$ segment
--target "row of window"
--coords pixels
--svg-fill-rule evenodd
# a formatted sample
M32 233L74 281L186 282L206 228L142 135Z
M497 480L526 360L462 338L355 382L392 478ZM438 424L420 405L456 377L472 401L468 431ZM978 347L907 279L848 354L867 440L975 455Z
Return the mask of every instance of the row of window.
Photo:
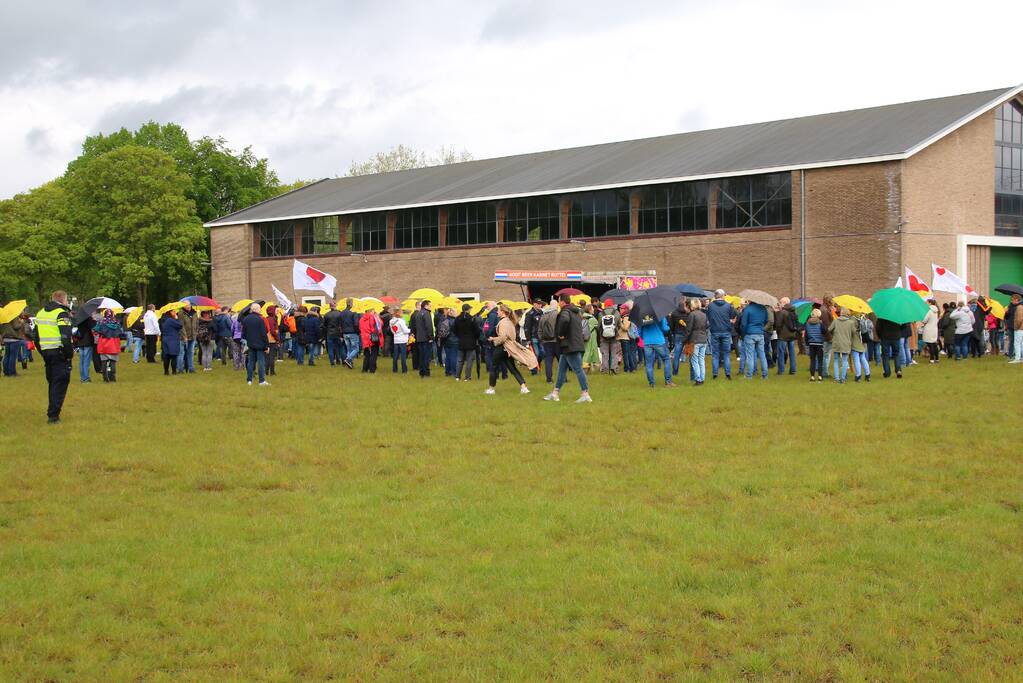
M1010 101L1003 104L996 112L995 146L995 234L1015 236L1023 235L1023 107L1017 101Z
M639 232L644 234L728 228L778 226L791 224L791 182L788 173L651 186L634 191L623 189L569 195L568 235L571 239L629 235L631 231L631 216L634 203L639 216ZM545 196L506 200L505 205L504 242L553 241L561 237L561 197ZM450 206L447 211L446 246L497 244L497 203L480 202ZM440 246L438 206L396 210L394 230L394 249L416 249ZM387 247L387 212L354 214L345 235L345 251L356 253L383 250ZM338 215L302 221L301 254L337 253L341 234ZM259 225L259 256L265 257L294 255L295 222L273 222Z

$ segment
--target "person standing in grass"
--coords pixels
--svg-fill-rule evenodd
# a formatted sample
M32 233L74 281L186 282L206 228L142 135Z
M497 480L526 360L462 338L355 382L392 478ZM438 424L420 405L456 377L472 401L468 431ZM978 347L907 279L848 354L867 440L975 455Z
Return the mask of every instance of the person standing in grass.
M663 364L665 387L674 387L672 365L668 353L665 335L670 329L666 318L642 325L640 331L646 353L645 360L646 375L650 388L656 388L656 383L654 377L654 367L655 361L660 360Z
M795 342L797 338L799 324L797 315L788 297L783 297L779 302L778 310L774 312L774 328L777 335L776 354L777 372L778 376L784 373L786 361L788 361L790 375L796 375Z
M470 381L472 377L472 370L476 360L476 352L479 341L476 323L469 312L470 304L463 304L461 312L455 320L453 326L453 335L457 341L458 356L455 376L455 380L459 381L464 371L464 381Z
M516 339L516 332L517 320L515 314L508 306L502 304L497 308L498 314L497 335L491 338L494 345L493 360L489 376L489 385L485 392L488 396L495 394L498 375L503 367L508 371L519 384L521 394L528 394L529 390L523 377L516 366L516 360L520 361L529 369L537 368L537 362L532 351L521 345Z
M726 378L731 380L731 356L733 326L738 316L733 306L724 299L725 291L719 288L715 293L715 298L710 304L706 313L708 320L712 357L712 379L716 379L720 369L723 365Z
M523 333L539 362L543 357L543 349L541 345L539 329L539 324L543 314L543 301L538 298L534 298L532 302L532 307L524 316L522 324ZM538 368L534 368L530 373L534 375L538 373Z
M177 358L181 350L181 336L182 324L177 318L177 311L172 310L165 313L160 321L161 341L161 355L163 362L165 376L171 374L177 375Z
M938 348L938 331L939 317L937 305L935 300L932 298L928 300L928 312L922 322L921 329L921 337L928 350L929 360L931 364L937 363L939 359Z
M862 378L866 383L870 382L871 371L867 355L867 345L871 336L873 327L871 321L866 316L858 317L853 316L852 320L857 325L852 337L851 359L855 375L855 382L860 382Z
M261 306L255 302L250 308L248 314L243 317L241 322L243 335L247 348L246 372L247 384L251 385L258 367L258 378L260 386L269 386L265 376L265 355L269 345L269 340L265 323L261 313Z
M17 363L23 341L23 335L24 323L21 317L15 316L12 320L6 323L0 324L0 334L2 338L4 350L3 365L3 376L13 377L17 376Z
M58 290L51 295L51 300L36 315L36 324L34 332L34 339L45 364L45 374L48 386L48 401L47 416L49 425L59 423L61 411L71 377L71 362L73 357L72 330L66 291Z
M146 363L156 363L157 340L160 335L160 321L157 315L155 305L149 304L146 311L143 316L143 320L145 343Z
M377 367L377 360L383 344L383 330L382 321L378 313L372 309L361 316L359 324L361 346L363 350L363 358L362 373L375 374Z
M123 329L115 317L112 309L106 309L101 320L96 326L95 330L96 338L96 351L100 357L103 382L116 382L116 365L120 352L120 339Z
M834 380L839 383L845 383L849 368L849 357L852 351L853 339L858 333L858 325L855 320L850 317L848 309L843 307L839 311L839 317L832 321L829 327L832 337L832 350L834 366Z
M554 363L558 356L558 346L555 328L559 310L557 304L553 301L543 309L543 313L538 324L538 330L542 351L546 383L553 384L553 371Z
M950 318L955 326L955 361L967 358L969 353L970 343L974 330L974 315L970 309L965 303L960 301L957 305L956 309L950 314Z
M824 343L824 336L823 327L821 323L822 316L820 308L813 308L803 330L804 343L808 351L809 359L810 381L823 381L822 368L824 357L823 353Z
M564 384L569 368L573 371L579 382L582 393L576 403L592 402L586 376L582 368L582 357L585 346L582 331L582 319L579 309L572 303L569 295L563 293L559 298L560 311L556 321L556 333L558 340L560 353L557 379L553 390L543 398L547 401L560 401L560 389Z
M594 367L599 370L600 360L598 323L594 312L594 308L592 304L587 304L582 312L583 323L589 331L589 335L585 341L585 348L583 358L583 365L588 374Z
M443 309L441 318L437 330L438 338L441 346L445 376L457 378L458 370L458 339L454 331L455 315L454 309Z
M410 332L409 326L401 315L401 311L396 311L389 321L389 326L393 337L392 352L392 373L397 373L399 361L401 362L401 374L407 374L407 359L408 343Z
M414 319L412 330L415 340L416 353L418 358L419 372L421 378L429 377L432 358L432 350L434 346L434 330L432 314L430 310L431 302L425 300L420 303L420 308Z
M317 312L318 308L314 306L310 308L303 321L303 340L305 344L305 353L308 359L308 366L313 368L317 356L322 332L321 320Z
M752 379L757 365L759 363L762 379L767 379L768 375L767 361L765 351L765 327L770 313L765 306L750 301L743 309L740 319L740 331L742 338L742 348L744 359L745 379Z
M894 363L894 368L897 378L901 379L902 375L901 348L901 325L879 317L875 326L882 348L882 356L883 378L889 378L891 373L890 363Z
M177 360L179 372L190 373L195 373L194 361L197 326L197 316L190 303L185 303L178 318L182 325L181 350Z
M612 375L616 374L620 358L620 344L618 340L619 329L621 322L621 317L610 300L608 300L598 320L600 359L600 372Z
M267 374L270 376L276 376L276 364L279 346L280 346L280 332L281 326L278 317L278 309L275 304L271 304L266 307L266 316L263 320L267 330L268 344L266 352L266 362Z
M1005 321L1007 328L1007 332L1010 336L1009 345L1009 354L1010 358L1009 362L1015 364L1023 363L1023 297L1017 294L1013 294L1011 298L1011 302L1006 311Z
M635 365L633 355L630 346L632 342L630 338L630 331L633 327L629 317L630 310L627 305L623 304L618 307L619 320L617 333L615 338L616 348L616 352L619 356L624 373L630 373L635 369Z
M132 360L133 364L139 363L144 351L145 341L144 324L143 317L139 316L131 327L132 335Z
M326 350L329 363L331 367L340 366L342 363L342 334L341 330L342 320L342 313L338 310L335 302L332 299L329 303L329 310L323 317L324 334L326 342Z
M690 311L685 322L686 333L681 342L690 345L692 349L689 356L690 374L694 386L702 386L705 380L706 366L705 358L708 341L708 323L706 314L702 311L702 304L700 300L696 299L687 304Z
M196 339L198 344L199 350L200 363L204 372L211 371L212 367L214 349L215 327L215 321L213 320L211 311L205 310L200 313L196 331Z
M75 345L78 350L79 358L79 374L81 383L91 383L91 375L92 361L95 350L95 339L93 333L95 322L91 314L76 326Z

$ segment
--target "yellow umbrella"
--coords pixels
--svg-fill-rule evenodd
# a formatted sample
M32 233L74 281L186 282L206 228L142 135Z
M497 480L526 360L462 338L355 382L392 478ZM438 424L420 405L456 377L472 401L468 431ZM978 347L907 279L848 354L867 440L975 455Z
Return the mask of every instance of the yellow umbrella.
M512 310L517 312L527 310L531 308L532 306L529 302L514 302L510 307Z
M372 310L379 313L383 310L384 306L383 302L376 300L366 300L372 298L360 299L357 307L361 309L359 312L364 313L368 312ZM352 305L356 305L354 301Z
M738 296L725 294L724 299L725 300L734 307L739 308L742 304L742 300Z
M243 310L249 307L255 301L250 299L241 299L236 302L231 308L232 312L239 313Z
M434 302L444 298L444 295L438 290L430 288L421 288L414 291L409 295L408 299L418 299L422 300L425 299Z
M27 300L15 300L10 302L0 309L0 324L11 322L13 320L23 312L27 306Z
M436 302L436 305L443 308L450 308L456 310L456 312L461 312L461 306L463 302L458 298L451 296L447 296Z
M485 302L481 301L468 301L469 307L470 305L469 312L471 315L475 315L483 309Z
M583 306L590 303L591 299L588 295L582 294L572 295L570 299L572 303L578 306Z
M852 295L842 295L834 297L833 302L836 306L846 308L853 313L868 314L873 312L868 303L860 298Z
M140 306L136 307L132 307L125 310L129 312L125 323L126 327L130 328L139 318L144 313L144 309Z
M162 316L167 312L173 310L178 310L184 307L184 302L177 301L166 304L157 310L158 317Z
M991 314L996 318L1000 319L1004 319L1006 312L1006 310L1003 304L996 300L991 298L986 298L987 301L991 308L990 309Z

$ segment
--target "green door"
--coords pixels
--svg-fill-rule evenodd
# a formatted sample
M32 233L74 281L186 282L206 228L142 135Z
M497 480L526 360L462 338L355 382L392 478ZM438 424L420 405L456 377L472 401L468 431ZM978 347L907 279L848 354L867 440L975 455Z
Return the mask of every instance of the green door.
M990 284L989 291L994 298L1004 304L1009 304L1009 297L1001 293L994 291L994 287L1004 283L1011 283L1023 285L1023 249L1010 247L990 247Z

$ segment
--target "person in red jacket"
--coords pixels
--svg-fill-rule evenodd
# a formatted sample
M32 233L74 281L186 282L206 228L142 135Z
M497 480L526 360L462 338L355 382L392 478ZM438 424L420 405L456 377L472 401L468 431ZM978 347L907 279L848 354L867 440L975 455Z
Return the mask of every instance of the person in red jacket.
M120 339L123 329L116 319L113 310L107 308L103 314L103 319L95 327L93 331L96 338L96 352L100 358L103 380L105 382L116 382L116 364L121 350Z
M376 373L377 359L380 350L383 346L382 319L376 311L371 310L362 315L359 322L359 328L362 346L364 353L362 372Z
M278 317L277 305L271 304L265 308L266 315L264 322L267 331L269 344L266 355L267 375L276 376L275 366L279 348L280 338L280 321Z

